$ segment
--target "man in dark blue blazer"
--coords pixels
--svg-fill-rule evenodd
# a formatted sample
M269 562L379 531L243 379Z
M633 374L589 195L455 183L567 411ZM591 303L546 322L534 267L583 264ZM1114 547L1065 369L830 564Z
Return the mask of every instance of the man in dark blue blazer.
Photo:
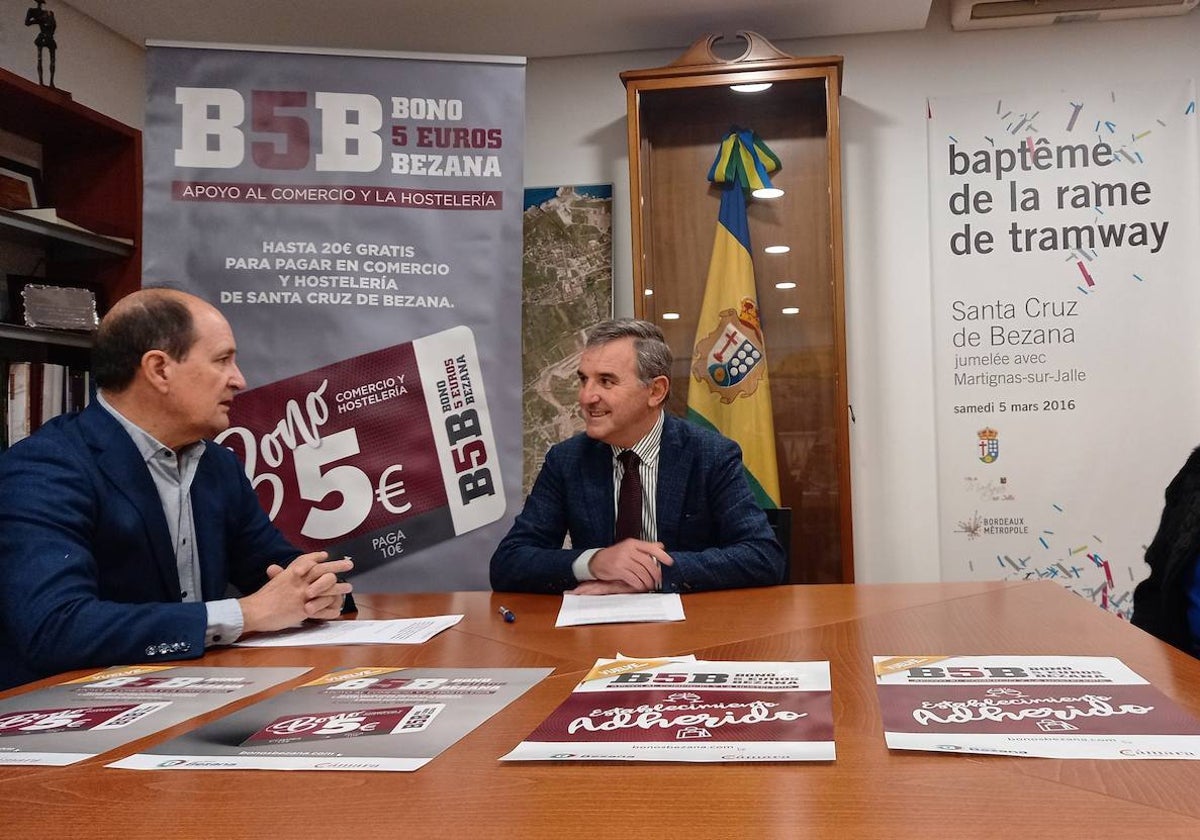
M328 561L323 552L302 555L271 525L233 452L206 440L227 427L230 402L245 383L236 364L236 346L228 324L216 309L198 298L165 288L137 292L119 301L101 324L92 359L99 394L81 414L58 417L0 457L0 689L69 669L199 657L209 645L234 642L241 633L284 628L308 618L336 618L348 586L336 577L351 568L350 560ZM238 599L226 597L231 586L246 595Z
M662 407L669 393L671 354L660 329L648 322L625 319L603 322L591 330L579 367L579 399L587 430L551 448L522 512L490 560L491 585L497 591L594 594L652 591L687 592L782 583L785 557L745 478L739 446L725 437L666 414ZM618 495L626 470L622 453L627 449L639 455L630 470L637 470L643 488L641 534L617 539ZM571 548L562 548L568 534Z

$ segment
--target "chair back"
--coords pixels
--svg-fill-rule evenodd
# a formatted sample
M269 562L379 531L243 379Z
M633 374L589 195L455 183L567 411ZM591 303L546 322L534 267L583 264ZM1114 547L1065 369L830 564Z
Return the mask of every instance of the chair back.
M792 511L791 507L780 507L778 508L764 508L764 512L771 527L784 551L785 561L785 570L784 583L791 583L790 553L791 545Z

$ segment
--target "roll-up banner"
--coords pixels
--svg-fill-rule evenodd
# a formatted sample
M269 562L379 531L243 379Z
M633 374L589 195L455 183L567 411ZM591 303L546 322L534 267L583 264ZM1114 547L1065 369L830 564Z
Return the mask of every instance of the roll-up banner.
M296 546L354 557L359 591L487 588L487 560L519 507L521 474L521 281L524 102L524 58L311 51L260 47L152 43L148 50L148 98L144 146L144 285L172 285L203 297L223 311L234 331L248 390L235 399L230 427L218 440L241 455L263 506Z
M1200 350L1195 337L1199 314L1197 141L1193 82L1183 81L1136 89L1107 87L931 100L928 127L941 561L944 580L1052 578L1113 613L1129 617L1135 584L1148 574L1142 558L1159 522L1164 488L1200 439Z

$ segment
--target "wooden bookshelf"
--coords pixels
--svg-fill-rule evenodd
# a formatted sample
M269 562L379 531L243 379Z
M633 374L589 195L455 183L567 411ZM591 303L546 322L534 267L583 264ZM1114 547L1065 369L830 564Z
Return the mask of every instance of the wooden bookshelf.
M42 205L56 210L64 225L0 210L0 242L17 242L37 248L44 254L44 275L48 281L101 288L108 305L140 287L142 224L142 132L74 101L62 91L47 88L0 69L0 129L36 143L42 152Z
M0 130L16 137L22 152L32 148L41 154L39 208L54 208L48 219L0 208L0 272L7 276L10 298L19 284L35 281L52 285L79 286L95 291L100 313L116 300L140 287L141 183L141 132L73 101L67 93L41 86L0 68ZM18 323L0 323L0 423L0 450L8 443L10 406L5 405L11 370L29 372L22 380L28 399L39 403L24 413L23 430L33 431L53 413L69 408L85 385L67 387L68 380L85 383L83 371L90 367L92 333L30 328ZM71 369L63 374L64 392L71 392L72 400L52 398L54 385L42 386L44 372ZM7 319L18 320L20 307L13 305Z
M68 94L32 82L0 68L0 129L34 144L42 153L40 205L55 209L60 223L0 209L0 245L18 245L33 255L29 262L39 264L37 274L50 284L77 285L97 290L100 311L140 286L141 189L141 132L72 100ZM59 353L46 347L70 348L72 357L86 359L89 336L5 325L0 330L0 358L37 361Z

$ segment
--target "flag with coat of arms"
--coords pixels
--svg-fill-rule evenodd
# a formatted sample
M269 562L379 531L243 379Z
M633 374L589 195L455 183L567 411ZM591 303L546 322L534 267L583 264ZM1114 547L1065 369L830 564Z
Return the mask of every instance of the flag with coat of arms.
M697 330L688 395L688 419L716 430L740 444L747 476L758 503L765 508L779 507L780 498L776 452L764 340L758 308L746 205L749 191L771 187L769 175L780 167L779 160L752 131L734 126L723 141L707 177L722 188L717 227Z

